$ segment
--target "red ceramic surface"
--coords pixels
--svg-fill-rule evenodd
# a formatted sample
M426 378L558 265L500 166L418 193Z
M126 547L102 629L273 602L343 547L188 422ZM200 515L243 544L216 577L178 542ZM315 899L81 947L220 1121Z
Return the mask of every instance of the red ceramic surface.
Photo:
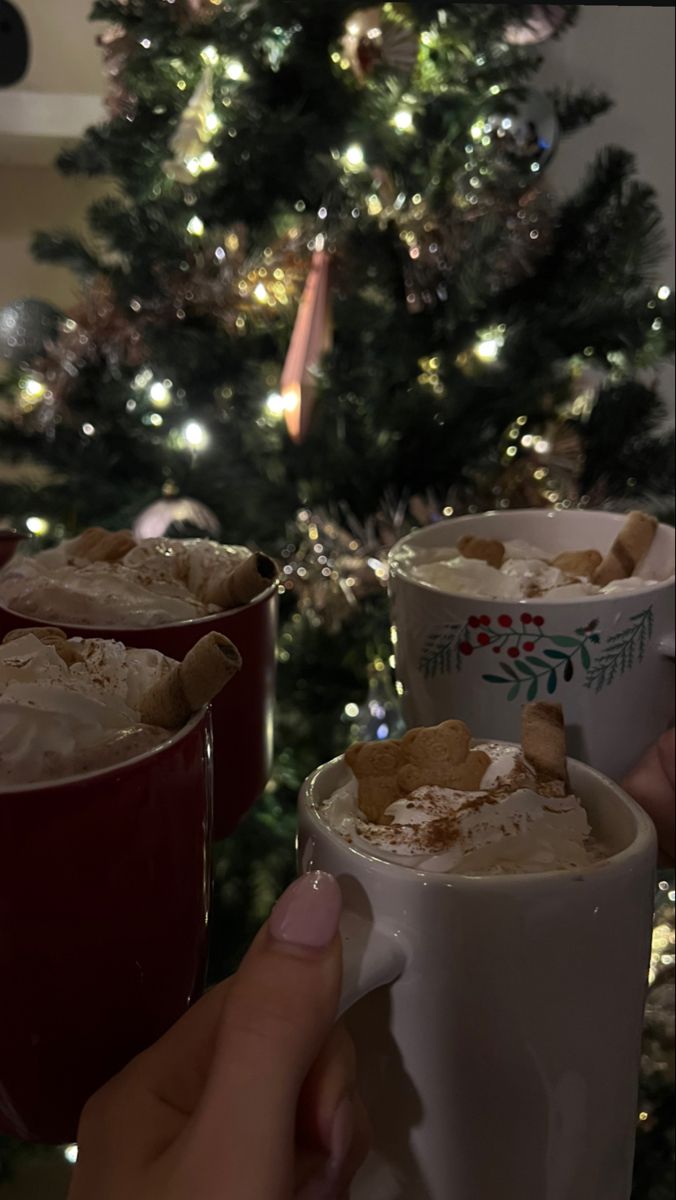
M212 777L210 714L206 709L168 743L147 755L93 775L0 791L0 1132L26 1140L59 1143L75 1140L79 1113L88 1097L139 1052L163 1034L201 993L206 958Z
M4 566L13 556L18 546L21 541L27 540L28 536L12 529L0 529L0 568Z
M278 601L276 590L273 586L247 606L200 619L152 628L85 627L21 616L0 607L0 640L10 629L41 624L58 624L69 636L111 638L120 640L129 646L155 649L180 661L198 639L212 629L229 637L239 650L243 661L242 668L213 703L214 754L214 837L217 841L231 833L240 819L261 794L268 779L272 758L272 730L274 703Z

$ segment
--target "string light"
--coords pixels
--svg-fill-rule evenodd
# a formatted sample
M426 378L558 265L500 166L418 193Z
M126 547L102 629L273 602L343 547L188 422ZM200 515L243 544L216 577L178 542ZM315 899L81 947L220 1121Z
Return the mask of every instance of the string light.
M396 112L392 119L392 123L397 130L401 132L409 132L413 130L414 126L413 114L407 109L401 109Z
M293 396L279 394L274 392L268 395L265 403L265 407L268 413L276 417L282 417L284 413L293 409L295 402Z
M20 408L23 413L29 413L33 411L43 399L47 393L46 385L39 379L33 376L22 376L19 381L19 404Z
M49 531L49 524L47 520L38 516L31 516L26 519L25 523L28 530L37 536L43 536Z
M662 285L657 292L657 298L663 301L667 300L671 294L671 289L666 285Z
M186 228L188 233L193 236L200 237L204 235L204 225L201 219L195 214L188 222Z
M353 170L358 170L362 168L365 162L363 148L357 144L351 144L345 151L343 155L343 160L346 166Z
M242 63L237 60L229 60L225 69L225 73L228 78L233 81L241 81L247 77Z
M206 151L199 157L199 166L202 171L206 171L213 170L216 166L218 162L211 151Z
M169 406L171 402L171 397L170 390L172 385L170 381L162 381L154 381L149 389L149 398L154 407L163 409Z
M219 130L221 123L215 111L211 110L205 117L205 126L207 131L212 134Z
M73 1165L77 1162L78 1154L78 1148L76 1144L68 1144L63 1149L63 1155L67 1162Z
M183 437L186 443L194 450L203 450L208 443L208 436L206 431L202 425L196 421L189 421L183 428Z
M496 361L504 344L504 338L505 326L499 326L494 328L487 330L479 334L479 340L473 350L474 355L482 362L487 363L492 363Z
M200 56L204 63L212 66L217 64L219 60L218 51L214 45L207 45L202 50Z
M46 389L44 383L33 377L25 377L20 382L20 389L25 393L27 397L38 399L44 396Z

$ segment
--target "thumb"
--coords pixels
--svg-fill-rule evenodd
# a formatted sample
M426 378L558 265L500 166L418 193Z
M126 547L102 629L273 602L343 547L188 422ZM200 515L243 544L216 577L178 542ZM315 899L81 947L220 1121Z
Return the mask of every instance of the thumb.
M280 1200L292 1194L296 1113L300 1089L336 1018L341 982L341 948L337 935L341 906L340 888L332 876L318 871L302 876L284 893L230 983L221 1014L213 1062L202 1097L186 1135L189 1160L198 1166L204 1200L226 1194L238 1200Z

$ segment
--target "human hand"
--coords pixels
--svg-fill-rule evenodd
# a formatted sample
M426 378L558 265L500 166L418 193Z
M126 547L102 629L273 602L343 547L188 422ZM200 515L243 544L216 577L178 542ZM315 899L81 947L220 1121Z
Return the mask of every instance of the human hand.
M337 933L341 904L339 887L332 876L316 871L297 880L283 895L234 976L207 993L169 1032L94 1095L85 1107L78 1132L78 1159L68 1200L342 1200L366 1152L368 1140L365 1113L355 1094L355 1054L346 1032L334 1025L341 983L341 948Z
M676 739L674 728L664 734L646 753L637 765L624 779L622 786L645 810L652 819L657 830L662 865L673 865L675 857L675 835L676 815L675 811L676 779L675 759Z

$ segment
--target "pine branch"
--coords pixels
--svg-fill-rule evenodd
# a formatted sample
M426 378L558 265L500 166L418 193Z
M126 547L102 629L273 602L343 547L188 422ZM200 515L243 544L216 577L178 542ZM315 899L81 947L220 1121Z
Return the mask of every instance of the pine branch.
M597 117L604 114L613 107L615 101L595 89L588 89L573 93L569 89L553 88L546 93L554 105L557 115L561 134L565 136L592 123Z
M39 232L35 234L31 243L31 252L38 261L66 266L82 277L86 277L99 272L102 267L95 255L78 236L65 231L51 233Z

